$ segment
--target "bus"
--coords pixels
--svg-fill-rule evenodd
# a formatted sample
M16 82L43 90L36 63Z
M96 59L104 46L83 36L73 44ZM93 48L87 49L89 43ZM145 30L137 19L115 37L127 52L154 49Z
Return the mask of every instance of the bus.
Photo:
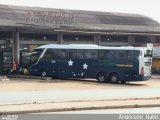
M68 45L48 44L50 45L43 45L33 50L33 51L30 55L30 64L29 71L30 75L43 76L43 77L48 76L52 77L71 78L96 78L99 82L124 83L131 81L139 81L148 80L151 76L152 55L152 51L148 50L147 48L137 47L110 47L94 45L78 45L74 44Z

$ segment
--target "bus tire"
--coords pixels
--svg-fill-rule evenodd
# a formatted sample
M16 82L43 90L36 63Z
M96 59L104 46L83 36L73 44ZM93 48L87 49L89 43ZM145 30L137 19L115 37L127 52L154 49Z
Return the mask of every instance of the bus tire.
M125 84L127 82L125 81L121 81L121 84Z
M109 81L114 84L118 83L119 81L119 75L116 73L111 73L109 76Z
M41 76L44 77L48 76L47 75L47 74L46 70L42 70L41 72Z
M100 73L98 73L96 79L97 77L98 82L102 83L106 82L106 74L102 72Z

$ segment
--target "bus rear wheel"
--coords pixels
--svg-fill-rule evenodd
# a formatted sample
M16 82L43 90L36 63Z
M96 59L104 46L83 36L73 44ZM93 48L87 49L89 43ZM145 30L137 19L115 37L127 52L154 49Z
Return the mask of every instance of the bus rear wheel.
M98 82L102 83L106 82L106 74L104 73L99 73L98 72L97 77Z
M119 82L119 78L118 74L114 73L113 73L109 76L109 80L110 82L115 84Z

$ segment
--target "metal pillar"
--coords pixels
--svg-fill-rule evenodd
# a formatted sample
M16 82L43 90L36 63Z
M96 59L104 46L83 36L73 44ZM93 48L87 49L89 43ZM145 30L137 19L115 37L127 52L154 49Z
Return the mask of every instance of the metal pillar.
M94 37L94 43L98 45L100 45L100 40L101 38L99 34L95 34Z
M128 36L128 41L129 45L133 45L134 47L135 43L135 36Z
M58 44L63 44L63 34L62 33L59 33L57 34Z
M13 60L17 61L18 65L20 61L20 57L19 46L19 32L14 32L13 35Z

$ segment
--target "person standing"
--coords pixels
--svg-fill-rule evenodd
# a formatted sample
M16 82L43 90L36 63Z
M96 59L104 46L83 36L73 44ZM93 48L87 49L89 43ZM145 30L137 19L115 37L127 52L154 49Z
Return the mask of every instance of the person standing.
M15 59L13 62L12 69L12 73L15 74L16 74L17 70L17 65Z

